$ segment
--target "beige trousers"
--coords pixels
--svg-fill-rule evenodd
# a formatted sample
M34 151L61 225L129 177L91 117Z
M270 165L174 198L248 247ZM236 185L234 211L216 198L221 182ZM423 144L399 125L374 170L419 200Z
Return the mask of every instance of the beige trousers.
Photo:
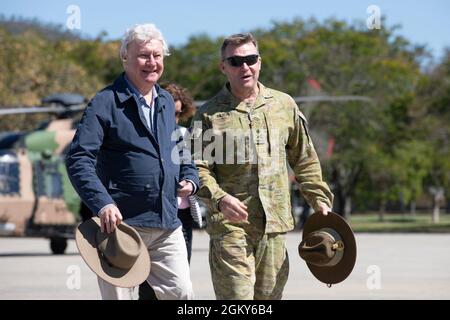
M148 250L151 262L150 272L147 281L152 287L156 295L159 300L190 300L194 298L187 255L186 245L183 235L181 226L174 230L166 230L155 228L148 228L134 227L141 237ZM137 299L138 292L137 287L131 288L122 288L113 286L102 279L98 277L98 281L101 294L103 300L132 300Z

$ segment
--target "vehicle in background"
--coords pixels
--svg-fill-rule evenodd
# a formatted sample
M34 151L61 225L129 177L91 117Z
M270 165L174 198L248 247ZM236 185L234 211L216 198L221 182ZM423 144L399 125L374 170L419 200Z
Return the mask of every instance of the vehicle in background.
M71 94L57 94L43 99L43 105L47 107L26 108L28 112L50 112L56 114L56 118L42 125L37 130L30 132L4 132L0 134L0 235L7 236L46 237L50 239L50 249L55 254L64 254L67 244L67 239L74 238L74 232L79 220L80 200L73 188L68 178L64 163L64 157L66 149L72 140L75 132L74 125L74 111L70 110L75 106L79 107L85 104L85 98L79 95ZM14 109L15 114L20 113L20 109ZM8 109L2 109L4 115Z

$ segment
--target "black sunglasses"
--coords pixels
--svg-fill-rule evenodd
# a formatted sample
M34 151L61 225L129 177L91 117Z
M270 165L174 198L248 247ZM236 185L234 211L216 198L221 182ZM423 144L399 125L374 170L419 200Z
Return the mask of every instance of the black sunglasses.
M233 56L223 59L227 61L228 61L229 64L234 67L240 67L245 63L249 66L253 65L258 61L259 55L255 54L251 55L243 56Z

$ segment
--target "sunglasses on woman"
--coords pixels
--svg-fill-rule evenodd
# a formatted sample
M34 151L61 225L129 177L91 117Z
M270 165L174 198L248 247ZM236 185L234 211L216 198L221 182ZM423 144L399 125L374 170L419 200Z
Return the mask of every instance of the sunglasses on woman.
M253 55L241 56L233 56L223 59L226 60L231 66L236 67L240 67L245 63L249 66L253 65L258 61L259 55L255 54L251 54Z

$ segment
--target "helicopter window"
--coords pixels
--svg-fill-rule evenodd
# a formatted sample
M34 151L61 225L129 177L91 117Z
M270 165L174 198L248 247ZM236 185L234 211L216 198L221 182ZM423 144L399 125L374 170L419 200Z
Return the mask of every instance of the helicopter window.
M0 133L0 149L9 149L13 147L14 145L24 134L20 132L3 132L5 133Z
M59 198L63 196L62 178L59 170L58 169L59 165L59 161L40 160L35 162L33 166L34 180L34 184L35 188L36 196L46 196L50 198Z
M16 157L10 153L0 153L0 195L8 195L19 194L19 164Z

